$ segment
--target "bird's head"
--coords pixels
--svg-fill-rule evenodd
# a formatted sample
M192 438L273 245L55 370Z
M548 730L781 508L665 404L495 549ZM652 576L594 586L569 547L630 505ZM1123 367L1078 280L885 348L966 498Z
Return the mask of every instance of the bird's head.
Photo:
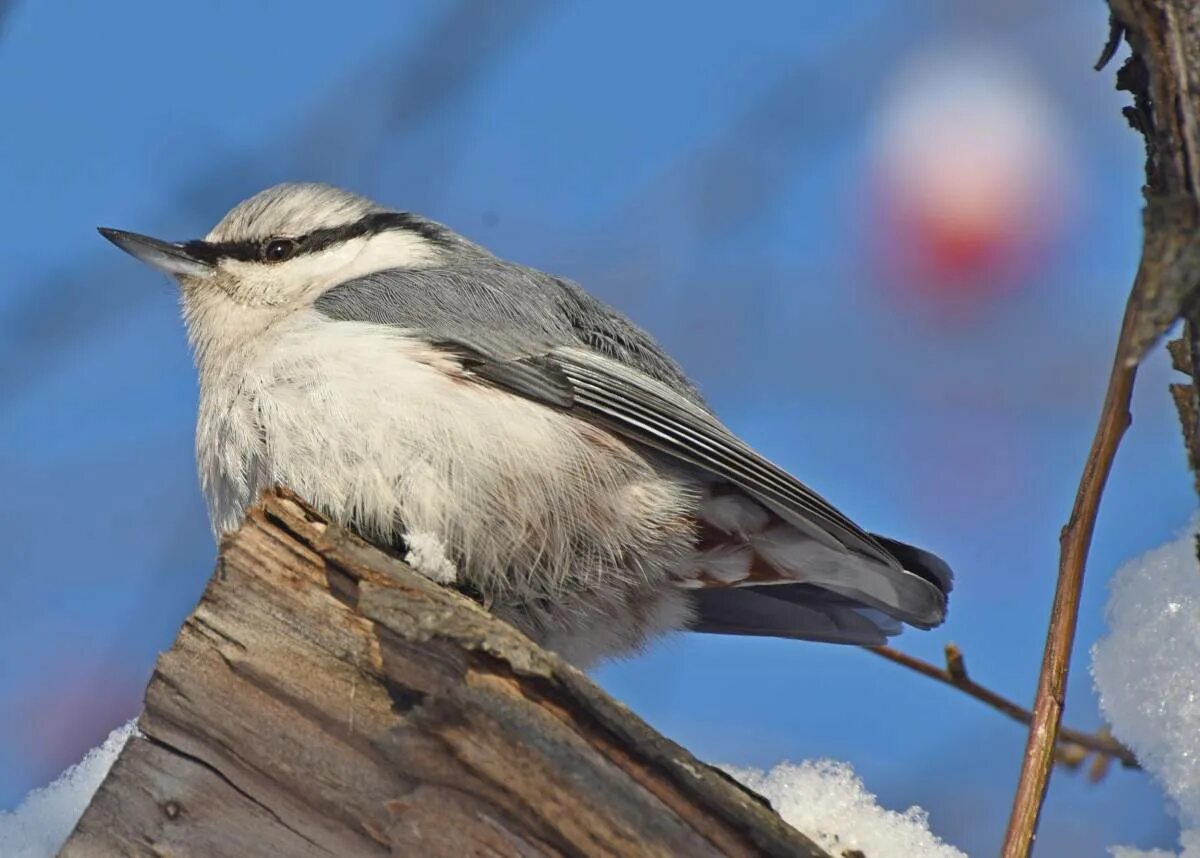
M216 333L203 330L209 325L228 330L260 328L282 315L310 306L324 291L347 280L388 269L429 267L448 263L454 255L479 250L447 228L416 215L389 210L361 196L324 184L282 184L263 191L232 208L202 240L169 242L134 233L100 227L101 235L144 263L175 278L181 286L185 317L194 340L207 341Z

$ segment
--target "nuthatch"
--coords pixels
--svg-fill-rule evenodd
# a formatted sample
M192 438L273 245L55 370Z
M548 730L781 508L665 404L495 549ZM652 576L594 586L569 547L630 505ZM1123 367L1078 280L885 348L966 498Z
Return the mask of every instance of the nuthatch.
M802 483L755 452L720 422L679 368L645 332L568 280L504 260L439 224L322 184L287 184L265 190L231 210L204 240L170 243L118 230L100 230L115 245L178 280L201 383L196 448L202 485L217 534L235 529L262 489L282 484L371 541L400 549L415 568L441 582L465 587L534 639L580 665L632 651L663 632L680 629L864 644L880 644L904 623L927 629L943 621L952 575L933 554L864 531Z

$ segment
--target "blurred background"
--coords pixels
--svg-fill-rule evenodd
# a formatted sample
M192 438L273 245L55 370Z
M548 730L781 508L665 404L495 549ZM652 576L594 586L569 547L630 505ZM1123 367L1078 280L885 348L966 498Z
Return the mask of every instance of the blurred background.
M1112 74L1090 70L1107 34L1106 8L1096 0L897 0L850 3L562 3L549 0L323 3L0 2L0 378L0 808L11 807L135 713L151 668L202 591L216 556L191 456L196 385L171 284L98 238L101 224L181 239L201 236L233 203L278 180L325 180L446 222L501 255L576 279L650 330L681 361L732 428L870 528L937 549L959 572L948 623L934 633L905 633L897 646L938 662L945 642L961 644L973 677L1023 702L1032 698L1054 580L1058 541L1095 423L1119 318L1140 250L1141 139L1122 120ZM853 648L684 635L596 673L604 687L705 760L747 766L826 756L851 763L887 808L926 807L936 833L973 854L994 854L1007 815L1025 731L979 703ZM1166 386L1173 376L1160 348L1139 376L1134 418L1099 515L1065 721L1086 730L1099 726L1086 649L1102 632L1106 580L1120 561L1168 539L1197 506ZM1115 769L1101 785L1059 769L1042 819L1039 855L1099 855L1108 843L1171 846L1176 828L1147 775Z

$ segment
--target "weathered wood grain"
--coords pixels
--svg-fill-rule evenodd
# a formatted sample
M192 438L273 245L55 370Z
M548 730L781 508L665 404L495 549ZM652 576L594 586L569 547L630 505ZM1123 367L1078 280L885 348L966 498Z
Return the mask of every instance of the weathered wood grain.
M290 495L268 495L239 531L222 544L220 563L202 599L156 667L139 725L144 736L131 740L60 854L69 858L122 855L147 856L522 856L828 856L781 821L765 804L662 737L571 667L457 593L446 590L316 515Z

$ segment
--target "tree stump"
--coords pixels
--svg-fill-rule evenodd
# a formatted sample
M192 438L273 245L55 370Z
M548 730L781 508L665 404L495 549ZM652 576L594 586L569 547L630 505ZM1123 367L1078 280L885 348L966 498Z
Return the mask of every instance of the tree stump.
M532 858L536 856L789 856L830 856L772 812L765 802L659 735L570 666L466 598L435 583L318 515L289 493L266 495L238 532L223 541L219 562L202 599L156 667L139 722L140 735L131 738L59 855L64 856L384 856Z

